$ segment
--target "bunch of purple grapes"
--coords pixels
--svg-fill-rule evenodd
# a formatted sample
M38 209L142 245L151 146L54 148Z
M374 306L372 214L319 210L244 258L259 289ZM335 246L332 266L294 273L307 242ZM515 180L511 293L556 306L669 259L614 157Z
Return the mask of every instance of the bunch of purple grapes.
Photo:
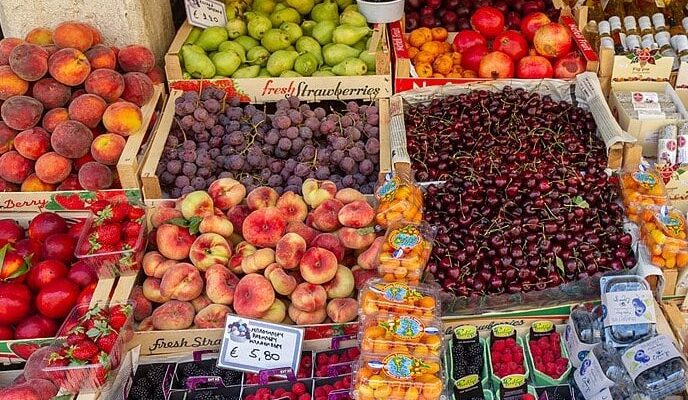
M215 179L229 177L240 181L249 191L258 186L265 185L275 188L278 192L289 191L300 193L303 180L310 178L333 181L339 189L347 187L356 189L366 194L373 193L379 167L379 111L376 105L360 105L352 101L346 104L346 109L340 113L320 107L313 108L292 96L277 102L275 114L269 115L250 104L242 105L237 97L226 97L224 90L208 87L199 94L193 91L186 92L175 100L175 121L169 135L157 171L163 191L174 198L195 190L205 190Z

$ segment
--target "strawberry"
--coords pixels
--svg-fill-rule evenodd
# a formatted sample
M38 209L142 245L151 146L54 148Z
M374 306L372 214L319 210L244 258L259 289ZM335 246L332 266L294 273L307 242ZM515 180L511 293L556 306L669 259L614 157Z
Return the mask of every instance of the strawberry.
M70 354L73 359L78 360L89 360L95 355L99 353L99 348L92 340L86 339L71 346Z
M122 228L119 223L103 223L102 225L96 228L97 239L99 243L104 244L119 245L121 238Z
M103 200L98 200L92 203L90 208L93 213L97 215L110 205L109 201Z
M67 336L67 344L70 345L75 345L85 340L87 340L87 335L83 332L83 328L82 330L71 333Z
M130 207L128 203L122 202L112 204L112 214L108 222L122 222L128 219L129 211Z
M132 238L136 239L138 238L141 231L141 224L138 223L133 221L129 221L125 223L124 222L122 229L123 234L127 239Z
M111 332L107 334L99 337L96 341L96 343L99 349L109 354L116 343L119 335L115 332Z
M124 326L132 312L132 306L128 304L124 305L115 305L110 308L110 312L109 323L112 329L118 331Z
M136 206L130 206L128 218L132 221L138 220L138 219L143 217L145 213L144 209L140 207Z
M94 252L98 254L103 254L114 253L120 251L120 247L110 244L105 244L101 246Z

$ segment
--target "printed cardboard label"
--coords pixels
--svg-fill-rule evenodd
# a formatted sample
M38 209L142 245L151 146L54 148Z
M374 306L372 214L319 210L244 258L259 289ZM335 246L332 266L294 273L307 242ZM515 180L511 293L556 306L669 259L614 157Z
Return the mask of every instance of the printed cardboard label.
M575 332L574 321L570 318L569 318L566 325L564 336L564 343L568 352L571 364L576 368L578 368L594 346L594 344L583 343Z
M630 348L625 351L622 356L622 362L634 381L640 374L665 362L675 358L680 358L681 355L676 348L670 338L664 335L658 335L651 339Z
M574 373L574 379L578 387L585 399L591 399L597 394L606 388L611 388L614 384L605 374L594 353L590 352L588 354L579 367Z
M637 290L631 291L610 292L602 295L602 303L606 308L606 315L604 321L605 326L636 324L656 323L656 318L652 291L648 290Z

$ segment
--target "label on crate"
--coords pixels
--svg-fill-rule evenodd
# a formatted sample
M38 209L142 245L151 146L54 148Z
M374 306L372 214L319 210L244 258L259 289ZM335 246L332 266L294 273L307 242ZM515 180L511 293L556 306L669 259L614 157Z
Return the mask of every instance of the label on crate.
M499 324L501 325L494 326L492 329L492 334L494 338L506 338L510 337L515 336L515 329L512 325L504 324Z
M386 284L382 288L382 294L386 300L397 303L406 303L415 301L423 297L421 293L416 290L411 288L408 285L398 282Z
M466 340L470 340L477 337L478 335L477 327L473 325L461 325L454 329L454 333L455 337L459 340L465 341Z
M630 348L625 351L622 356L622 361L628 372L634 381L641 373L664 363L672 359L681 358L680 354L672 342L670 338L664 335L658 335L651 339Z
M579 367L574 373L574 379L584 398L589 399L594 395L605 389L613 386L614 382L609 379L605 374L601 366L594 353L590 351Z
M659 102L659 94L655 92L633 92L631 98L631 102L634 110L654 110L661 111L661 106Z
M395 379L404 380L410 380L415 376L424 374L430 367L430 366L422 360L403 353L393 353L384 358L382 361L369 361L368 366L373 369L382 369L386 375Z
M648 290L635 290L629 291L610 292L602 295L602 303L605 308L605 315L604 322L605 326L653 323L656 323L656 318L652 291Z
M291 367L293 373L297 375L303 342L303 329L274 323L228 315L225 325L225 330L220 349L220 355L218 359L218 366L243 371L257 373L263 370Z
M205 28L213 26L225 26L227 22L226 7L224 3L216 0L185 0L185 6L189 23L194 26Z
M379 326L391 333L393 337L403 340L414 340L419 338L425 334L438 335L440 332L438 328L430 326L426 327L419 319L412 316L398 316L380 322Z

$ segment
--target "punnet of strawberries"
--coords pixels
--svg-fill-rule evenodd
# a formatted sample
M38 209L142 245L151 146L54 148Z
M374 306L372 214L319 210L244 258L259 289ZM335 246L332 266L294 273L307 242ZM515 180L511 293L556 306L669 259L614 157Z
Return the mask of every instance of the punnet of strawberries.
M559 379L565 373L568 368L568 359L563 357L560 341L560 336L557 332L553 332L546 336L543 336L537 339L531 339L528 343L531 355L533 359L533 364L536 370L541 372L554 379Z
M518 374L525 375L525 369L523 349L514 338L507 338L503 339L497 339L492 342L490 349L490 353L493 373L498 377L501 378L511 375Z
M145 208L141 205L130 204L125 202L110 202L106 200L98 200L92 204L91 209L92 214L86 223L77 245L77 257L82 259L97 268L101 277L110 277L122 274L134 273L139 270L144 245L145 231Z
M98 303L92 307L84 304L75 307L65 321L42 363L42 369L55 383L60 385L62 389L70 393L85 392L102 388L107 381L109 376L118 368L123 354L124 345L131 337L133 332L132 319L133 307L128 302L108 305Z

